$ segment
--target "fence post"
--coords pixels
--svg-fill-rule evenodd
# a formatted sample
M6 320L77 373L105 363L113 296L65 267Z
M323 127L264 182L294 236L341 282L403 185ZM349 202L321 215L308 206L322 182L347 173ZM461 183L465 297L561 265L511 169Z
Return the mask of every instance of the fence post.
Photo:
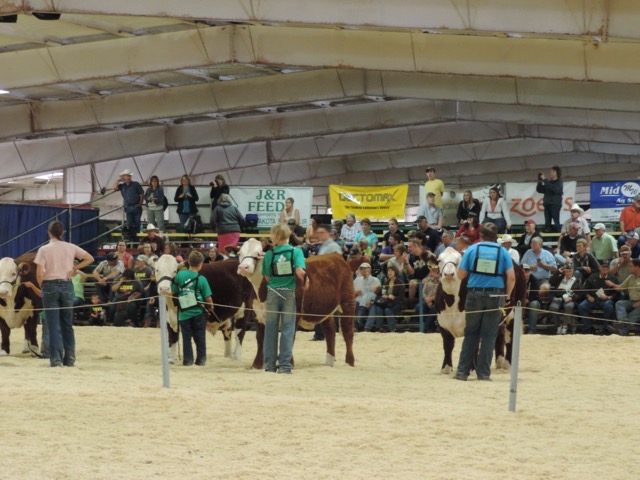
M163 384L164 388L170 388L169 366L168 351L168 341L167 316L166 299L164 295L158 295L159 305L159 315L161 336L161 352L162 358L163 380Z
M509 412L515 412L516 408L519 361L520 341L522 329L522 307L520 301L515 308L513 331L512 348L511 371L509 407Z
M421 280L418 285L418 297L419 299L418 304L419 326L419 333L425 333L426 327L424 317L424 311L423 290L424 286Z

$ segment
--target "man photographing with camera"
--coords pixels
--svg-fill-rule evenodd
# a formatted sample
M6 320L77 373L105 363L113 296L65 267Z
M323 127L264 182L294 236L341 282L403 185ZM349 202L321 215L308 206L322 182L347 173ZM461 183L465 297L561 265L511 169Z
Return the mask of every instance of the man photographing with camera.
M545 223L544 232L549 233L554 232L558 233L561 229L560 218L560 214L562 206L563 188L563 181L561 178L561 169L557 166L552 166L549 179L545 179L544 173L539 173L536 191L544 195L543 200Z

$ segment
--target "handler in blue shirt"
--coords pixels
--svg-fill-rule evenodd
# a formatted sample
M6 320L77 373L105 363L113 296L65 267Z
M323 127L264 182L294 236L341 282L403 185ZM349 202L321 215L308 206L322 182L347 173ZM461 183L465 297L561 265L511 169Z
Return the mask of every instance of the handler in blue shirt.
M499 308L505 305L515 285L515 277L512 259L507 251L497 244L497 229L494 223L486 223L481 226L480 236L481 242L470 246L465 252L458 270L458 276L461 281L468 277L466 305L466 328L455 380L467 380L472 367L478 341L480 345L476 370L478 380L490 380L492 355L497 337L501 315Z

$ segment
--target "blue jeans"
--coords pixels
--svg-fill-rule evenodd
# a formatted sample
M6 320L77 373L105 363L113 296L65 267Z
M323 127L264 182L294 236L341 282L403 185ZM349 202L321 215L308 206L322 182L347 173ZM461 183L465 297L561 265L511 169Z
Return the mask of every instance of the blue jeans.
M124 211L125 209L127 227L130 229L130 233L132 236L136 234L140 231L141 220L142 210L141 206L136 205L134 206L125 206Z
M185 231L184 225L191 215L192 214L188 214L180 213L178 214L180 222L180 223L178 227L178 232L184 233Z
M165 227L164 222L164 214L163 210L147 209L147 219L148 223L151 223L158 228L160 232L164 232Z
M634 308L633 305L636 302L632 300L620 300L615 304L615 308L616 316L617 320L621 322L640 323L640 308ZM623 326L620 330L621 335L627 335L630 330L630 326L628 323L623 325Z
M559 205L545 205L544 208L545 226L545 230L553 232L560 232L561 226L559 218L560 218L561 206ZM553 221L553 226L551 225Z
M47 359L49 358L49 333L45 315L42 311L40 315L41 321L41 328L42 334L41 345L41 349L40 351L42 358Z
M394 302L391 306L383 308L375 304L372 305L370 309L369 316L365 325L365 331L370 331L375 326L379 332L382 328L384 322L386 319L388 331L394 332L396 328L396 317L401 310L402 304L398 302Z
M482 223L491 223L495 224L498 231L498 233L505 233L506 229L506 220L503 218L492 219L486 216L485 217Z
M355 326L357 331L361 331L364 329L367 319L369 312L369 308L365 307L366 306L357 305L355 313Z
M473 313L467 313L463 344L457 369L457 376L468 377L472 368L477 346L480 340L480 347L478 355L476 371L478 379L489 379L491 372L491 363L502 313L497 308L504 306L505 301L504 297L495 297L490 295L498 295L502 294L502 289L468 289L465 310Z
M583 330L589 330L593 325L593 321L591 318L593 309L603 309L604 313L604 318L611 321L614 317L614 303L610 300L603 301L596 297L594 302L590 302L588 299L583 300L578 306L578 312L582 319Z
M528 333L536 333L537 329L537 325L541 312L537 311L541 309L541 304L538 300L530 301L527 307L534 310L525 310L528 321Z
M191 366L194 362L193 355L192 338L196 346L196 357L195 364L201 366L206 365L206 332L207 316L205 312L185 320L180 320L179 324L182 330L183 342L183 366Z
M295 290L281 289L275 290L269 289L267 296L265 329L263 345L265 368L267 372L291 373L292 365L292 353L294 337L296 326L296 311ZM278 336L279 326L281 331L280 336L279 355L278 352Z
M73 327L73 307L74 292L72 282L65 280L45 280L42 286L42 299L45 312L47 328L49 333L49 358L51 367L63 366L75 366L75 339Z

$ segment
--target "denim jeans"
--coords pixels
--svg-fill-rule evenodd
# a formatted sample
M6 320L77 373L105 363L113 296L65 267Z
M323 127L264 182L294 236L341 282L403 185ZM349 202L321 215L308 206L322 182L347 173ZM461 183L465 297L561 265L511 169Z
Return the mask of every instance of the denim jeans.
M42 286L42 296L43 306L45 310L46 322L49 334L49 358L51 367L63 366L75 366L75 339L73 327L73 310L69 307L73 307L74 292L72 282L65 280L45 280Z
M134 206L127 206L124 208L126 215L126 222L129 229L131 235L137 234L140 230L142 210L141 206L136 205Z
M501 313L498 308L504 306L505 301L504 297L495 297L491 295L500 295L500 289L473 290L469 288L465 305L466 315L466 323L463 343L457 370L457 375L465 378L469 376L472 367L478 341L480 341L480 347L477 362L476 372L479 379L490 379L492 357L498 333L501 317Z
M614 303L610 300L603 301L596 297L594 302L590 302L588 299L583 300L578 306L578 312L582 319L582 324L583 330L589 329L593 326L592 313L593 309L603 309L604 313L604 318L611 321L614 317Z
M551 316L553 320L555 327L564 326L575 325L575 317L570 316L574 314L576 306L574 302L565 303L562 298L555 298L549 306L549 311L552 312ZM557 312L563 311L568 315L562 315Z
M49 359L49 333L45 315L42 311L40 315L41 323L42 338L41 341L41 348L40 352L43 359Z
M191 215L192 214L188 214L180 213L178 214L180 223L177 230L182 233L186 231L185 230L184 225ZM223 253L225 252L220 252Z
M528 322L528 333L536 333L537 329L537 325L541 312L540 313L541 305L538 300L533 300L528 303L527 307L532 310L525 310Z
M196 316L179 322L182 331L183 341L183 365L188 366L193 365L194 361L193 357L192 338L196 346L196 357L195 364L201 366L206 365L206 334L207 314L204 312Z
M365 331L369 331L375 326L379 332L381 330L386 319L388 331L394 332L396 328L396 318L402 308L402 304L398 302L394 302L388 307L381 307L375 304L372 305L370 309L369 316L365 325Z
M295 290L281 289L275 290L269 289L267 296L266 316L263 346L265 367L266 372L291 373L292 365L292 353L296 322L296 311ZM279 356L278 353L278 334L279 326L281 331L280 335Z
M369 308L365 307L366 306L357 305L355 313L355 326L357 331L361 331L364 329L369 312Z
M165 227L164 222L164 214L163 210L159 209L158 210L152 209L147 209L147 219L148 223L151 223L158 228L160 232L164 232Z
M632 300L619 300L615 305L616 319L621 322L640 323L640 308L634 308L633 305L636 302ZM630 327L629 323L625 323L619 332L623 335L627 335L629 333Z
M493 219L486 216L482 223L491 223L495 224L497 229L498 229L498 233L505 233L506 229L506 219L502 218Z
M553 232L560 232L561 226L559 218L560 218L561 206L557 205L544 205L545 230ZM553 226L551 225L553 221Z

